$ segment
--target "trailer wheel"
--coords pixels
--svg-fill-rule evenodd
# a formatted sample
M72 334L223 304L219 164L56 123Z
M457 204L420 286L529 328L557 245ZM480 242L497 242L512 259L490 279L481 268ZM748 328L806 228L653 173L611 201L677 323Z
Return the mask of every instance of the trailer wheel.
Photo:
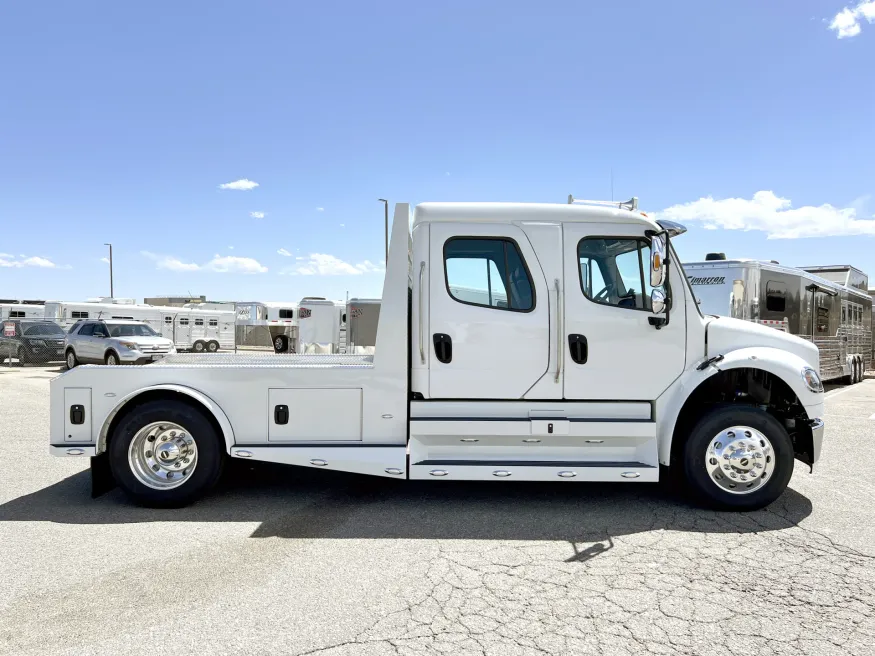
M214 353L218 351L220 347L219 343L215 340L208 342L207 349L210 353Z
M217 431L203 413L182 402L170 400L155 400L139 405L123 417L111 437L108 450L111 470L117 483L134 502L142 506L171 508L184 506L200 498L215 485L221 475L224 459L224 443Z
M786 489L793 471L794 459L793 446L789 436L779 421L765 411L751 406L723 406L704 415L694 427L684 447L684 472L687 486L695 501L707 507L720 510L747 511L763 508L777 499Z
M289 342L288 337L284 335L278 335L274 340L274 347L276 353L284 353L288 352Z
M197 340L193 345L193 350L197 353L202 353L206 350L206 346L204 342L200 340Z

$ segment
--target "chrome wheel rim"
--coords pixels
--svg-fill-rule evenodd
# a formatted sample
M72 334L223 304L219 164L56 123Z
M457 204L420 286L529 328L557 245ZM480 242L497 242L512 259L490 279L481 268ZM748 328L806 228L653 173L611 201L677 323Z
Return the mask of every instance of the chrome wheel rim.
M113 354L109 354L106 360L106 364L109 366L116 366L118 363L116 356Z
M204 350L204 346L202 342L197 342L194 346L196 352L201 352Z
M68 368L71 369L75 367L75 356L73 352L72 351L67 354L67 358L66 359Z
M216 352L218 349L218 345L214 343L211 342L208 346L208 350L211 352Z
M275 347L276 350L279 351L283 349L283 341L281 338L277 338L274 343Z
M769 440L762 432L747 426L733 426L722 431L712 439L706 449L705 464L710 480L721 489L731 494L743 495L752 493L767 483L774 474L775 464L774 450Z
M153 422L142 428L136 433L130 444L128 455L130 470L138 481L147 487L158 490L169 490L183 485L191 476L197 465L197 445L188 431L178 424L171 422Z

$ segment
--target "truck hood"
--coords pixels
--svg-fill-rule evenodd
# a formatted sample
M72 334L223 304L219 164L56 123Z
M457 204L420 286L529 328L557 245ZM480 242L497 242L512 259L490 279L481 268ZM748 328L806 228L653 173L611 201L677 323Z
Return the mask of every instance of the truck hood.
M819 352L817 347L809 341L757 323L726 317L711 317L707 329L708 351L709 357L748 347L772 347L792 353L800 357L814 369L819 372Z

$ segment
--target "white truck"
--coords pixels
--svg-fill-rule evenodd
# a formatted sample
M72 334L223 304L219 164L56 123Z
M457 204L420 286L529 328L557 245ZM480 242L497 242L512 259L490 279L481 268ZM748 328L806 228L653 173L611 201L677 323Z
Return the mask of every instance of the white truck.
M84 365L51 381L50 453L67 457L90 457L94 481L116 482L138 504L179 507L202 496L218 480L225 458L247 459L405 479L457 480L655 482L663 476L677 475L693 499L714 509L747 510L764 507L783 493L793 471L794 457L813 467L821 452L824 407L817 348L808 341L743 320L702 316L670 240L684 231L683 226L646 217L634 199L627 203L516 204L512 203L427 203L416 206L411 226L408 204L396 205L374 355L202 356L179 355L140 369ZM452 288L485 289L492 304L454 298Z

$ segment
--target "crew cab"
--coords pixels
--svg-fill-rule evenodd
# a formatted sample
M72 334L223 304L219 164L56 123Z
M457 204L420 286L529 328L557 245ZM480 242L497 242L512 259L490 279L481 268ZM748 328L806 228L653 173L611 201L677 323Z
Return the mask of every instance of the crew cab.
M51 381L50 451L58 456L89 457L96 481L110 476L136 503L178 507L199 498L218 480L225 459L247 459L405 479L648 483L676 476L694 501L717 509L746 510L763 507L780 496L789 482L795 457L813 468L821 451L823 403L817 348L802 339L740 320L702 316L671 242L685 228L639 212L636 199L623 203L569 200L569 204L433 203L396 205L374 354L265 356L177 355L141 369L84 365Z

